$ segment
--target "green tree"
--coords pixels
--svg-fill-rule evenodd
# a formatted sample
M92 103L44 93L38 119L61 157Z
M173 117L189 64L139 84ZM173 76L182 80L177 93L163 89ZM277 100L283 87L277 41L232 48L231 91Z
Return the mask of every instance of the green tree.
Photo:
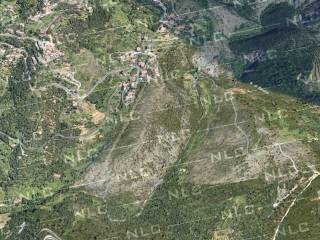
M42 10L42 9L44 5L44 0L17 0L17 2L16 2L19 7L19 12L20 16L24 19L26 19L30 16Z

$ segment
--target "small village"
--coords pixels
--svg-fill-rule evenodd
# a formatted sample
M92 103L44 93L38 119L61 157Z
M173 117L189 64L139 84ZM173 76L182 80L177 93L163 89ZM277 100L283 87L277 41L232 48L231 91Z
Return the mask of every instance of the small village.
M176 36L181 34L185 31L192 31L193 28L192 25L187 26L182 23L180 24L181 17L175 13L172 13L168 15L164 15L158 30L157 32L161 34L161 39L152 40L145 36L143 40L148 43L147 46L138 46L135 51L126 52L125 54L121 56L121 62L128 62L130 67L136 68L132 71L129 74L127 81L122 81L119 86L121 97L121 104L127 107L135 101L136 96L138 87L141 83L145 83L149 84L153 81L157 81L160 76L159 63L158 65L157 56L154 52L154 42L157 42L158 46L157 45L158 49L166 47L174 42L177 38Z
M152 81L156 81L160 76L160 72L158 63L156 55L152 53L151 49L147 48L146 47L145 52L142 47L137 47L135 51L127 52L119 58L121 62L127 62L132 69L128 74L126 81L122 81L119 86L119 93L121 97L120 102L120 106L123 105L127 107L135 101L138 90L139 85L142 83L150 84Z

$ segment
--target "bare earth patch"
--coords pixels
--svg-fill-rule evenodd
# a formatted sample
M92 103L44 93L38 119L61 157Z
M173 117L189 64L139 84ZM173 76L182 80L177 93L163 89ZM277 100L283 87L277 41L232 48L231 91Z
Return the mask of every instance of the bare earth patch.
M184 129L189 129L188 120L190 113L184 110L179 120L179 124L175 124L180 127L173 132L171 128L166 128L167 123L162 126L158 122L157 113L163 114L165 120L175 119L177 117L169 114L175 114L175 111L167 111L168 105L172 105L177 102L175 95L163 86L154 86L150 85L141 93L143 102L138 102L135 107L135 111L140 118L123 123L120 134L114 140L112 146L101 155L101 159L96 164L91 166L83 177L75 186L84 186L88 188L95 194L102 197L106 197L112 194L124 192L129 192L133 194L142 202L147 199L154 189L161 181L171 164L177 161L181 149L185 145L189 135Z
M105 118L105 114L102 112L98 111L94 105L88 102L83 101L79 103L79 105L80 109L92 116L92 122L95 124L100 124Z
M7 221L8 223L10 219L9 214L5 213L7 214L0 214L0 230L4 228L7 223Z
M311 150L306 146L300 142L294 139L287 140L277 139L270 139L262 146L249 148L249 152L246 152L245 145L242 134L237 134L235 129L217 131L214 136L214 140L209 138L206 142L207 147L193 156L191 162L197 159L204 159L201 161L195 161L195 163L190 165L190 174L189 178L190 182L197 184L223 184L239 182L254 179L263 178L267 182L271 182L276 179L280 181L286 181L292 179L297 176L298 171L303 172L315 163L315 157L311 154Z

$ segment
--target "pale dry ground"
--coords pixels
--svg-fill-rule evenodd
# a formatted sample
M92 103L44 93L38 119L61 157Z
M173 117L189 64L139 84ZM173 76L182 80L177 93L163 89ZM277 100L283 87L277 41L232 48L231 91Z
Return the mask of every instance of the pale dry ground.
M97 139L95 138L100 136L99 132L99 128L104 124L106 118L106 114L97 110L94 104L89 103L91 102L86 101L82 101L76 106L80 107L78 109L79 112L86 114L91 118L90 121L96 125L97 126L95 126L91 128L87 128L83 125L84 126L78 126L81 131L79 139L81 143L88 142L93 142Z
M76 186L85 186L93 191L96 195L104 197L119 192L130 192L142 201L147 199L152 192L155 186L160 183L168 168L172 164L177 161L180 151L187 141L189 136L188 132L183 131L183 129L190 129L189 122L190 113L183 108L179 121L179 127L175 133L158 122L159 114L167 114L169 119L171 118L169 113L160 109L165 109L169 106L176 106L178 101L177 96L167 89L163 83L159 83L157 86L152 84L146 87L140 95L141 102L137 101L135 111L141 118L138 120L131 121L124 123L120 133L115 139L112 146L106 152L102 154L100 161L90 167ZM177 124L174 119L172 116L172 124Z
M210 13L210 17L213 21L215 24L215 31L220 32L221 32L226 36L230 36L232 32L234 32L236 28L243 24L248 22L249 21L245 19L234 12L230 11L225 7L221 6L222 7L215 8L215 5L209 5L209 8L211 8L209 12ZM212 3L215 4L215 2Z
M211 240L228 240L232 239L233 236L234 238L234 232L231 228L229 229L217 230L213 232L213 235Z
M271 137L262 133L261 135L265 143L259 146L250 145L249 152L246 154L245 147L246 145L244 135L233 126L228 129L222 129L207 137L202 150L193 156L190 162L195 161L195 164L190 164L190 174L189 178L190 182L197 184L208 184L212 185L219 184L225 184L261 178L268 182L273 180L271 176L273 173L272 168L280 169L287 175L280 180L284 181L292 179L297 176L296 171L300 171L302 166L311 165L315 164L315 158L311 153L311 149L297 140L293 139L285 139ZM269 173L268 177L264 177L266 173ZM196 162L199 159L204 160ZM289 166L290 172L287 171Z
M97 125L102 123L101 122L105 119L105 113L101 112L96 109L95 105L87 101L83 101L79 103L79 108L85 112L86 113L90 115L92 119L91 119L93 123Z
M320 90L320 53L318 50L314 55L315 57L313 63L312 69L307 77L304 81L306 88L306 90L313 92L316 92Z
M221 68L217 59L217 57L220 53L221 52L221 48L215 46L209 45L202 48L195 53L192 59L193 63L201 70L204 71L213 77L218 77L223 71ZM222 46L222 43L218 45Z
M5 214L0 214L0 230L4 228L7 222L9 222L10 218L9 214L7 213Z
M222 6L215 6L215 3L212 4L209 4L209 11L208 9L207 14L211 19L214 23L214 27L213 40L207 43L202 47L197 50L192 59L193 63L211 76L216 77L220 74L227 71L221 67L219 60L219 56L231 57L232 53L228 45L227 40L238 27L245 23L249 21Z

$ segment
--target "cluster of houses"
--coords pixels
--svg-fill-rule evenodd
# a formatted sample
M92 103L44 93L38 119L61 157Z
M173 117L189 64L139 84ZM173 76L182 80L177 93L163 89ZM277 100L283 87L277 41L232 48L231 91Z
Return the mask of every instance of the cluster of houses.
M64 55L64 53L59 50L58 49L53 41L53 40L50 34L49 37L49 41L38 41L37 43L39 47L40 48L42 49L45 60L47 63L57 58L65 56Z
M158 64L156 57L149 49L143 53L142 48L137 47L136 51L129 52L122 56L122 60L127 60L130 66L134 68L130 73L128 77L127 81L122 81L119 86L120 90L121 98L121 102L126 106L134 102L136 97L137 89L140 83L150 83L152 79L157 79L160 75ZM144 56L144 59L141 57Z
M127 81L122 81L119 87L121 95L121 99L122 103L126 106L134 102L136 96L138 85L143 82L149 83L153 80L156 81L160 76L159 63L158 65L157 57L153 50L152 44L144 47L142 46L136 48L136 51L127 52L120 57L120 62L129 61L129 66L134 67L136 71L131 72L129 77ZM175 13L171 13L170 15L166 15L165 19L159 27L158 32L163 33L163 41L165 41L173 39L171 29L176 29L176 34L182 33L187 28L185 24L181 24L177 23L177 18L179 21L180 17ZM148 42L148 37L144 35L143 42ZM141 56L145 56L143 57L147 60L141 60Z
M146 62L141 60L135 64L136 69L132 71L131 72L128 77L127 81L122 81L119 87L120 87L121 98L121 102L126 106L134 102L136 95L136 91L138 87L139 83L145 82L150 83L150 77L148 74L148 67Z

